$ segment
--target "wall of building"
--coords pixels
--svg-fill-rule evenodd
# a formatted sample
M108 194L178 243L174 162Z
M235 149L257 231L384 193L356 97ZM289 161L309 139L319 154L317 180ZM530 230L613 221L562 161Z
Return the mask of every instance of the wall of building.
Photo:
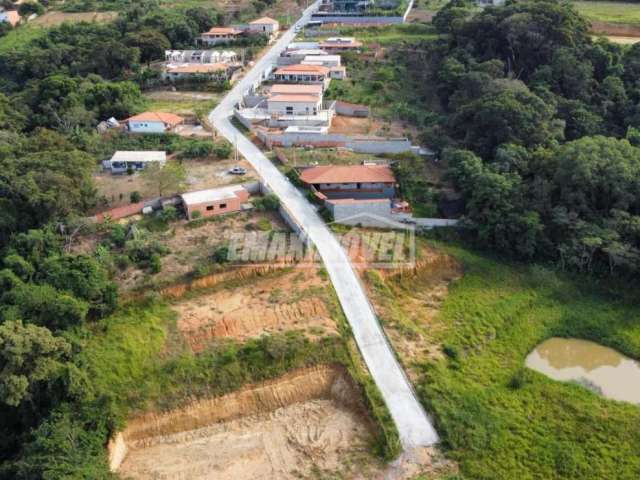
M201 203L199 204L193 204L186 207L188 218L192 220L194 212L199 212L202 218L210 217L227 213L238 211L241 209L242 200L238 197Z
M135 121L128 122L130 131L136 133L164 133L166 129L164 122L153 122L145 121L147 122Z
M349 184L331 185L321 184L319 190L329 198L340 199L348 198L365 199L372 199L393 198L396 194L395 187L391 185L379 184L361 184L361 188L358 188L357 184Z
M354 104L340 101L336 101L335 108L337 114L346 116L355 117L368 117L370 112L370 108L366 105Z
M286 102L268 101L268 112L271 114L290 115L291 113L287 111L287 107L293 107L293 115L313 115L314 109L319 112L322 106L320 98L315 102Z
M292 146L306 146L308 145L322 147L340 147L349 148L358 153L380 154L389 153L400 153L411 151L412 147L410 141L406 138L370 139L366 139L354 138L347 135L337 134L303 133L273 133L257 131L257 135L268 147L277 146L289 147Z
M391 214L391 201L387 202L370 202L346 203L334 204L330 202L326 202L327 208L331 211L334 222L349 225L361 225L365 227L388 227Z
M405 17L399 16L368 16L346 15L328 15L314 14L312 17L312 21L322 21L325 23L331 23L355 25L359 24L378 25L401 24L405 22Z

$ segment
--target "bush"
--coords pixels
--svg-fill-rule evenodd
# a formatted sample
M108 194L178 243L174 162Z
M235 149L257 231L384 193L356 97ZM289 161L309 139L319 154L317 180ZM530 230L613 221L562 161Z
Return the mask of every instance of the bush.
M138 203L141 201L142 197L140 193L141 192L135 191L130 194L130 202L133 203Z
M275 194L269 193L269 194L253 199L252 202L255 208L260 211L275 211L279 209L280 203L279 199Z
M215 249L212 258L213 261L220 264L227 263L229 260L229 250L227 246L220 246Z

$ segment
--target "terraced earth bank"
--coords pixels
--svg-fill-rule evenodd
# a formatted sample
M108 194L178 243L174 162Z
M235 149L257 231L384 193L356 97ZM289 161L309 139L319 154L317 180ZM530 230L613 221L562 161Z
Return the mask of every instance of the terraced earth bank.
M226 396L197 401L183 408L163 413L149 413L131 420L126 429L109 445L111 466L122 478L143 479L208 479L231 480L279 478L284 479L304 478L319 472L332 472L351 478L364 478L368 471L380 467L371 456L372 425L365 412L358 389L346 371L339 366L319 366L292 372L274 381L252 386Z

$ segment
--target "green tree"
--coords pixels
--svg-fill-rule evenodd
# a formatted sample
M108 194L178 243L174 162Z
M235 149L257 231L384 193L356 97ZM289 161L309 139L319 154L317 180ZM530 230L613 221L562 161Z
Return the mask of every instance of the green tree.
M71 350L70 346L64 339L53 336L48 329L33 325L25 325L19 320L0 323L0 364L2 368L0 372L0 401L9 406L17 406L22 402L30 398L36 385L52 381L59 377L65 368L65 362L69 357Z
M156 191L159 196L170 194L178 193L184 189L187 176L185 167L181 164L175 161L169 161L163 166L159 163L155 162L147 166L141 174L147 184Z

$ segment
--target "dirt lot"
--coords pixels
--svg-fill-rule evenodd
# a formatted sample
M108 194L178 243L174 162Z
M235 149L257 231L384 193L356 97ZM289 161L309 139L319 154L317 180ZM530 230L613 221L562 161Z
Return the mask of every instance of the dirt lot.
M72 13L68 13L56 11L50 11L35 19L30 23L47 27L55 26L67 22L108 22L113 20L118 16L118 12L92 12Z
M185 160L184 164L187 170L187 180L186 191L202 190L240 182L247 182L255 180L257 176L249 163L242 158L238 163L232 159L225 160ZM143 199L147 199L157 197L158 193L152 188L146 185L142 177L139 173L132 175L113 175L108 172L99 172L94 177L94 181L98 190L98 196L104 196L108 203L108 208L118 207L130 203L130 196L132 192L137 191L141 193ZM237 165L244 167L249 172L243 176L232 175L228 173L230 169Z
M213 221L206 222L196 228L190 228L186 220L182 220L172 223L170 229L165 232L154 233L152 237L168 248L169 253L161 258L162 268L160 273L152 275L132 266L118 273L116 280L120 288L124 291L131 290L142 285L146 281L156 281L162 284L169 284L180 281L185 275L191 273L198 267L208 262L216 247L223 245L232 233L242 233L256 229L258 224L268 224L273 231L288 231L288 227L278 214L267 212L250 211L234 213L218 217ZM81 244L78 248L85 250L91 247L85 247Z
M151 414L132 420L122 436L128 452L118 472L122 477L137 479L200 479L232 480L317 478L316 473L325 471L344 474L346 478L364 478L370 469L380 467L368 452L371 440L370 423L365 415L359 395L345 371L332 367L316 367L290 373L275 381L251 387L220 398L200 401L181 409L158 415ZM111 452L112 459L124 452L122 447L119 452Z
M376 118L359 118L336 115L333 120L330 133L338 134L359 135L367 135L387 137L400 137L408 135L417 135L417 130L413 127L404 123L395 121L390 123Z
M223 94L197 91L174 91L163 89L161 90L154 90L145 92L144 95L149 102L148 109L154 111L160 111L189 116L190 115L195 115L197 110L205 109L209 110L214 108L223 96Z
M303 268L294 270L274 278L259 279L244 286L216 291L178 303L173 307L178 313L178 328L194 351L200 351L213 339L230 337L242 340L268 333L282 332L291 329L304 329L310 337L319 336L337 332L336 325L327 306L327 294L328 282L320 277L315 269Z

